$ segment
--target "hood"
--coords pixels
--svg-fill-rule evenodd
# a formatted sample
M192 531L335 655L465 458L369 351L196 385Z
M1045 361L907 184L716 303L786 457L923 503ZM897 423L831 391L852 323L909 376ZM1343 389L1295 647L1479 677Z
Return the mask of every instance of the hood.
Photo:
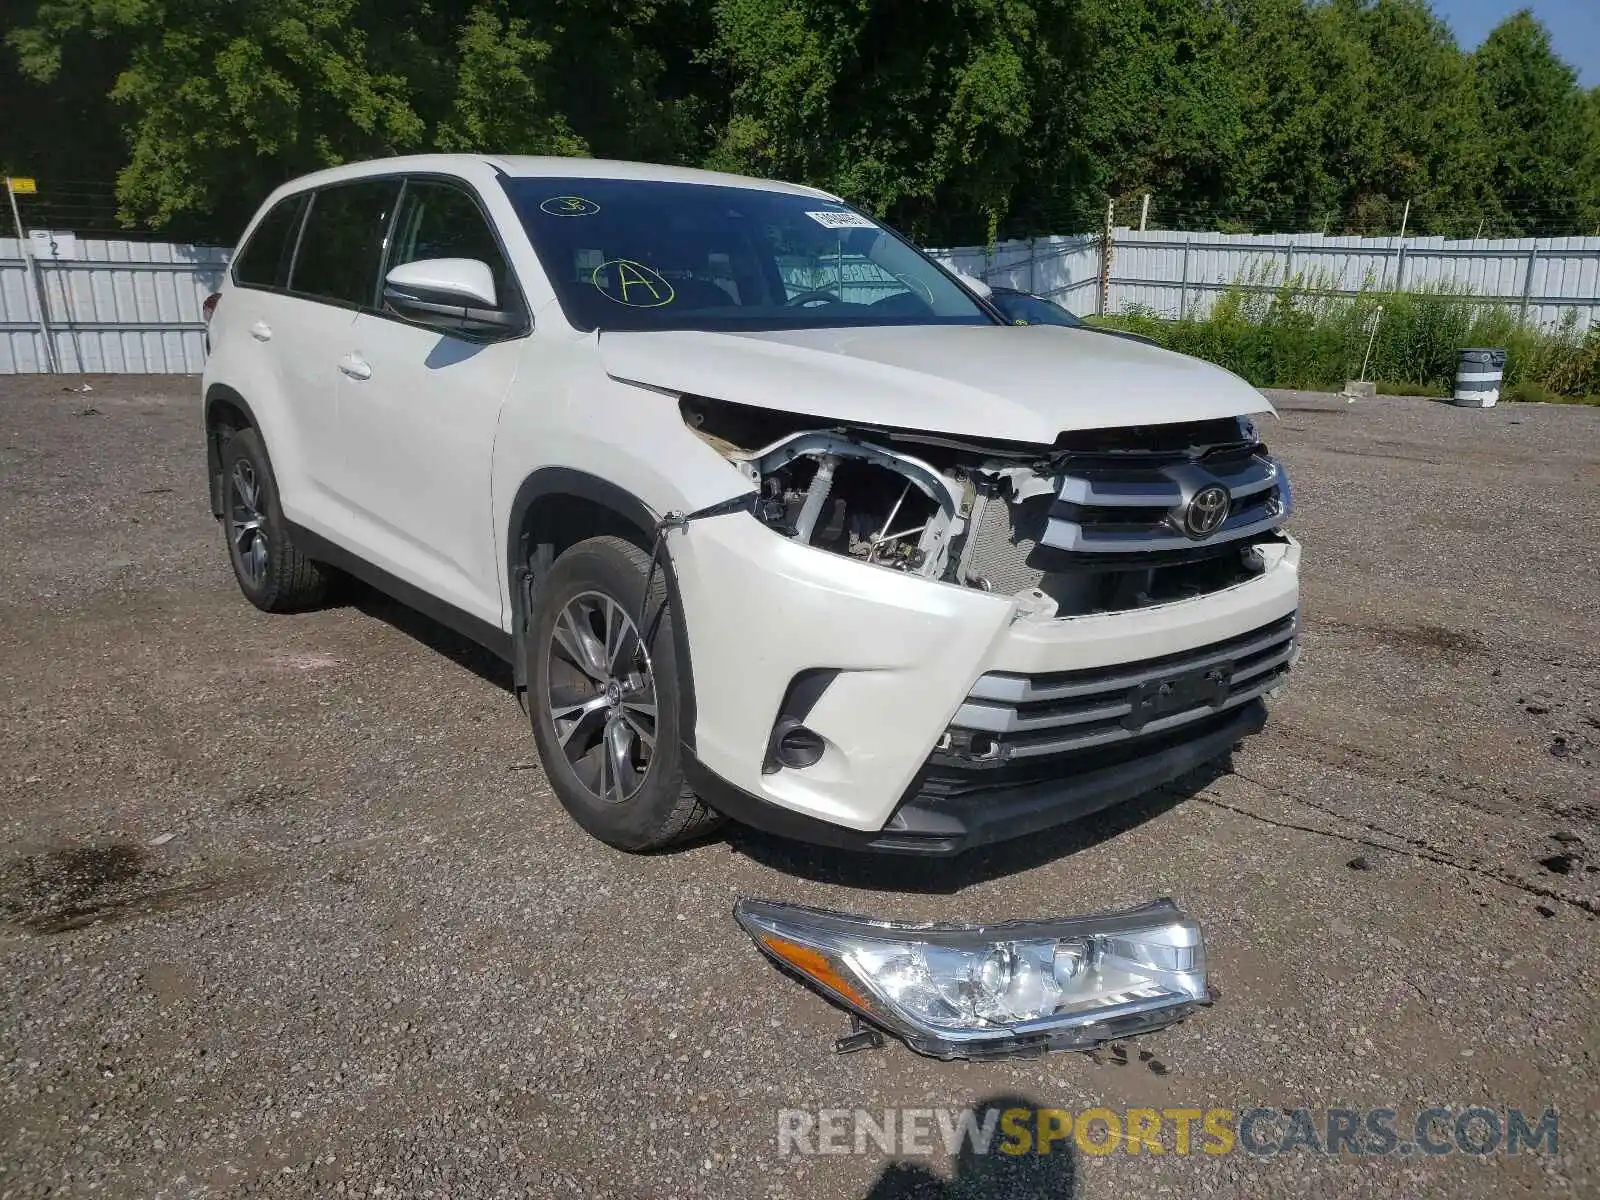
M597 345L607 373L617 379L736 403L856 423L1046 445L1064 431L1162 424L1274 411L1263 395L1239 377L1206 362L1127 339L1105 337L1093 331L1051 326L881 326L736 333L696 331L603 332Z

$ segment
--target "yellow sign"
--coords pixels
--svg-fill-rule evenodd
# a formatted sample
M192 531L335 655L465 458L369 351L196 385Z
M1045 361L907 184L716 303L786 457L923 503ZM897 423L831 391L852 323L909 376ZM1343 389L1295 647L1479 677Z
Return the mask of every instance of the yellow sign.
M7 181L10 191L14 194L33 194L37 192L37 186L35 178L21 177L8 177Z

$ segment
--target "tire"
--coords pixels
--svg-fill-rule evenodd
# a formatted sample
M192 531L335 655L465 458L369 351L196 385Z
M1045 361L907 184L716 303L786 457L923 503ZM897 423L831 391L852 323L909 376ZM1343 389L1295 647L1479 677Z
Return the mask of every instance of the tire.
M685 785L679 723L681 688L671 607L666 608L646 652L640 653L637 620L651 557L632 543L610 536L584 540L561 555L535 593L528 643L528 698L533 733L544 770L558 799L582 828L611 846L634 853L656 850L694 839L713 829L722 820ZM657 569L644 622L666 602L665 580Z
M295 548L282 513L275 480L257 430L245 428L229 437L221 449L223 516L222 524L235 577L244 596L260 610L276 613L298 611L321 604L328 591L329 572Z

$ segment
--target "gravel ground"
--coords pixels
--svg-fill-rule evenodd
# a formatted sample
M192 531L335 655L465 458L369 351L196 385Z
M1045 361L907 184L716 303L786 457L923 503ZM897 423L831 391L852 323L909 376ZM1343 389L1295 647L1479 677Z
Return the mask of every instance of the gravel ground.
M502 667L425 620L377 597L297 618L260 615L238 595L205 503L195 381L105 377L84 395L44 378L0 382L0 1196L451 1195L957 1196L1593 1194L1600 1185L1600 1046L1592 974L1600 946L1600 652L1592 613L1600 590L1600 409L1521 406L1469 412L1430 402L1285 394L1268 439L1290 462L1305 547L1305 659L1269 725L1223 768L1059 835L941 865L855 860L738 832L668 856L629 858L586 838L550 797ZM771 969L729 919L736 896L759 895L905 918L989 919L1119 907L1170 893L1203 923L1219 1002L1190 1021L1108 1053L970 1065L926 1061L898 1045L837 1057L842 1016ZM779 1157L775 1124L780 1108L968 1107L1007 1097L1061 1107L1559 1107L1556 1154L1358 1158L1056 1153L1048 1158Z

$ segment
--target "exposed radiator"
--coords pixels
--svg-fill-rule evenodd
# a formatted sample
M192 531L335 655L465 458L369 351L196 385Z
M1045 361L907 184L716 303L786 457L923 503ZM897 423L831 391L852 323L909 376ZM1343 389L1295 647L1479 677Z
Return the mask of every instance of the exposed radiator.
M1037 535L1045 528L1052 501L1050 496L1036 497L1015 505L998 496L990 496L984 504L973 534L973 549L967 570L969 580L985 580L993 592L1005 596L1039 586L1043 571L1028 565L1027 560L1037 544Z

